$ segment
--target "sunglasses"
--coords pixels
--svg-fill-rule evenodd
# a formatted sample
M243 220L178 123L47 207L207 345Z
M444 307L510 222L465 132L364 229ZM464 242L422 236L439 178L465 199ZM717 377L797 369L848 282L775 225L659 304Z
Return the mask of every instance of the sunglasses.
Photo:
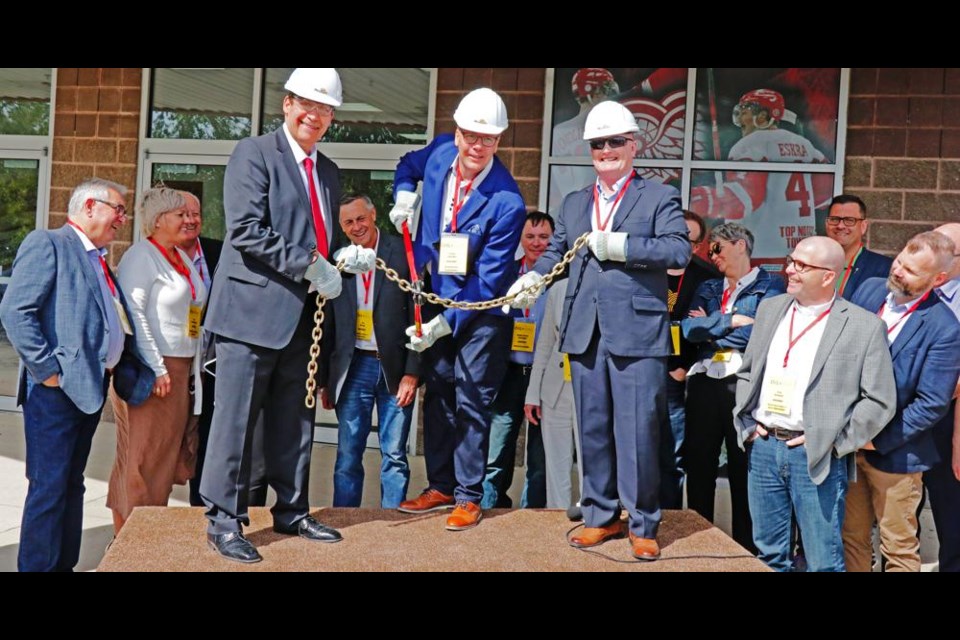
M592 150L602 150L607 144L612 149L617 149L626 145L630 138L619 136L614 137L590 140L589 145Z
M720 242L714 242L709 248L707 252L708 258L721 253L722 249Z

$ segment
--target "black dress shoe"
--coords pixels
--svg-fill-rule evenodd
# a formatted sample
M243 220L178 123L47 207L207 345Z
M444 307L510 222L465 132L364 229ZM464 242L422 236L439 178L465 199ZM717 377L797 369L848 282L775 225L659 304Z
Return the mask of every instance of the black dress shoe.
M321 542L332 543L342 541L342 536L338 531L322 524L314 518L310 516L306 516L291 527L285 527L275 524L274 531L284 534L291 535L298 535L304 538Z
M243 563L255 563L261 561L262 557L258 552L255 546L246 539L241 532L231 532L224 534L207 534L208 545L221 556L227 559Z
M574 522L579 521L583 519L581 508L579 504L572 506L568 508L566 514L569 520Z

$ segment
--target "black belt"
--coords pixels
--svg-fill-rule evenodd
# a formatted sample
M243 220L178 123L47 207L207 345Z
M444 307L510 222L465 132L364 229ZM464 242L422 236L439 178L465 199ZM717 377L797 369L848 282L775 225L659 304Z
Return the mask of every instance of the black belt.
M510 367L516 368L520 368L522 376L529 376L531 373L532 365L527 365L516 363L512 361L508 363Z
M375 350L367 350L355 348L355 354L363 355L366 356L373 357L379 360L380 356L379 352Z
M758 423L758 425L762 427L767 431L769 436L773 436L776 439L782 441L788 441L801 436L804 435L804 431L794 430L779 427L762 425Z

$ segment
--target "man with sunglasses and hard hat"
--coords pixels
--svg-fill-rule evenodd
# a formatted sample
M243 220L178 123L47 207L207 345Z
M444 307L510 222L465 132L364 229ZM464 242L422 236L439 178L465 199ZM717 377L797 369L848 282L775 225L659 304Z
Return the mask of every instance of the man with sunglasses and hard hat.
M656 538L661 516L659 500L659 418L666 412L665 393L666 366L671 344L667 302L668 270L687 266L692 251L677 189L644 180L633 169L638 125L628 108L608 100L593 107L585 123L584 138L589 142L597 182L564 198L550 246L531 271L520 278L508 292L519 294L513 306L531 306L542 290L542 275L547 273L584 233L589 235L588 245L571 263L560 343L561 351L569 354L583 454L583 493L581 504L586 528L569 539L570 545L584 549L629 534L633 556L641 560L656 560L661 554ZM629 525L620 519L621 507L629 513Z
M404 155L397 166L394 187L396 204L389 216L402 234L405 224L413 234L417 270L427 269L432 292L461 302L474 302L503 297L516 275L514 257L526 218L526 210L518 186L503 163L495 157L502 132L508 128L507 110L500 96L486 87L467 93L454 113L455 135L440 135L426 148ZM448 531L468 530L479 523L489 441L491 406L507 370L514 320L499 309L484 311L431 308L424 309L429 322L407 328L411 349L423 353L421 373L426 385L424 408L424 443L428 486L418 498L400 503L400 512L419 513L456 507L445 523ZM414 190L423 182L423 205L419 225L414 225L414 215L419 199Z
M262 560L256 548L243 536L242 525L249 525L248 504L252 439L257 418L262 410L266 471L278 499L272 510L275 531L321 542L337 542L342 535L309 516L308 484L315 409L305 407L304 393L317 295L334 299L341 291L341 276L329 259L334 254L340 195L338 167L316 149L333 120L335 108L343 102L340 77L333 68L296 68L284 86L284 124L272 133L240 141L230 158L224 177L224 207L227 232L204 327L215 336L218 382L200 492L208 509L208 544L226 559L248 563ZM352 246L345 268L361 273L373 267L369 250Z

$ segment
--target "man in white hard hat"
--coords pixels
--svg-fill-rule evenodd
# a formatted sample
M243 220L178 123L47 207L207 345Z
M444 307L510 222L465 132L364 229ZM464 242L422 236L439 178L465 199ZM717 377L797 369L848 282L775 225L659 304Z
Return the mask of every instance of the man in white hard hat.
M284 124L273 133L240 140L227 165L224 181L224 204L227 232L204 326L214 336L219 377L200 493L208 509L208 544L224 558L247 563L262 560L255 547L243 536L242 525L248 525L248 493L251 447L255 423L262 410L267 474L278 498L272 510L275 531L323 542L337 542L341 534L309 517L308 482L315 410L304 407L304 392L316 301L312 291L328 299L340 294L341 276L328 259L334 252L340 193L338 167L315 148L327 130L342 99L341 79L333 68L295 68L284 88L289 92L283 99ZM367 264L354 264L363 254L354 249L352 266L364 270Z
M503 295L516 275L514 258L527 213L518 186L505 166L495 156L502 132L509 126L504 102L494 91L484 88L470 92L461 102L453 116L458 128L453 136L443 134L422 150L406 154L398 163L394 185L396 204L389 217L401 232L405 221L411 224L417 203L416 187L423 182L423 207L414 242L417 269L429 269L431 290L442 297L467 302L489 300ZM506 372L512 336L513 319L498 309L481 311L433 308L425 309L425 317L433 316L418 337L416 327L407 328L411 349L423 352L422 375L426 383L424 411L424 445L429 486L418 498L401 503L400 510L411 514L456 507L447 520L446 529L456 531L473 527L481 520L481 503L489 440L491 405Z
M589 244L571 263L566 303L560 338L560 351L569 354L577 415L583 453L583 492L581 504L586 529L568 540L573 547L591 547L628 534L628 523L621 521L621 505L629 513L629 533L633 555L642 560L656 560L660 554L656 536L660 521L658 448L660 415L665 412L666 361L671 349L667 298L668 270L685 267L692 254L677 189L644 180L633 169L638 126L631 112L617 102L603 101L592 109L585 124L584 139L589 142L597 182L564 198L550 246L531 271L520 278L509 291L520 294L513 306L527 307L535 301L542 279L583 234L589 234Z

